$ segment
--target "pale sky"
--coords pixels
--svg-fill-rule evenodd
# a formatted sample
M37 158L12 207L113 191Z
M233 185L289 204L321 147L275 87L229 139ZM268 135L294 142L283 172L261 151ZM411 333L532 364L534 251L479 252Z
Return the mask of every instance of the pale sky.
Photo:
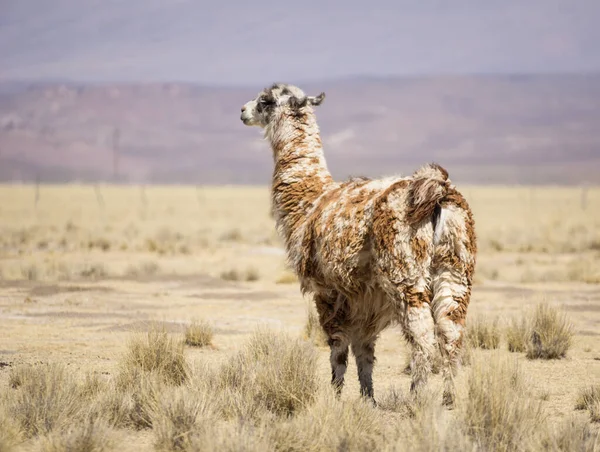
M600 72L600 0L452 0L328 1L324 0L282 1L257 0L209 2L198 0L0 0L0 80L62 78L78 81L185 81L208 84L260 85L276 80L292 82L355 76L498 73Z

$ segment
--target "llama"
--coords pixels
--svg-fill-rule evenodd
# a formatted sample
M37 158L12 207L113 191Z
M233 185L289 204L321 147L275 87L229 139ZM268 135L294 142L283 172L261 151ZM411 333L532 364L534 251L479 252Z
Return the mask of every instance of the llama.
M460 356L476 258L476 240L472 213L465 199L450 182L447 171L437 164L427 164L408 177L391 177L375 180L356 178L343 182L334 181L326 165L319 130L313 108L323 102L326 95L308 96L297 86L276 83L242 106L241 120L245 125L261 127L271 144L274 160L271 195L272 211L278 231L284 240L289 264L298 276L303 294L313 294L321 325L328 337L332 375L331 382L339 395L342 389L350 346L356 361L361 394L375 403L372 379L376 340L383 329L394 322L399 323L411 348L411 393L416 394L426 383L437 347L442 352L444 385L443 402L451 408L455 395L453 378Z

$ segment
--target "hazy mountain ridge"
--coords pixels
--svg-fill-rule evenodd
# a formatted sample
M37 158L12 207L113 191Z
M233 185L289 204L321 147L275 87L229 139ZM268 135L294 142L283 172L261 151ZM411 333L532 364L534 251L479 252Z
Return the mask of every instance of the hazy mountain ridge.
M361 174L373 176L398 172L408 173L421 163L434 160L448 167L460 182L600 183L600 74L584 75L472 76L348 79L301 85L307 93L314 94L325 91L328 99L317 111L330 168L336 177ZM102 84L0 82L0 180L113 180L116 165L119 180L145 182L217 183L268 183L272 168L271 153L258 130L243 126L239 120L239 108L262 88L214 88L186 83ZM114 161L114 148L118 150L118 163Z

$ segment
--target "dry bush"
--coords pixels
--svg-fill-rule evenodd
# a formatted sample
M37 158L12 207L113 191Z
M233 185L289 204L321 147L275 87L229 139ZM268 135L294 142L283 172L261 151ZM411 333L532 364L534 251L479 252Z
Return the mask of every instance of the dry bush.
M577 410L584 410L589 409L596 402L600 402L600 385L594 385L592 386L586 387L580 390L576 401L575 408Z
M202 435L194 435L192 436L189 450L195 452L211 452L215 451L224 452L260 452L276 450L274 445L264 436L265 429L242 422L231 423L219 422L206 425Z
M135 369L131 373L118 375L116 380L95 400L92 406L92 410L108 422L112 427L123 428L144 429L152 427L152 411L157 404L161 394L165 389L163 377L155 372L144 372L139 369Z
M568 350L572 344L573 332L573 327L565 313L557 309L546 304L538 304L535 309L531 321L531 337L527 344L526 355L528 359L557 359L565 357Z
M583 388L579 393L576 401L575 408L577 410L587 410L589 411L592 422L600 422L600 385L590 386L591 387Z
M184 344L183 340L172 338L163 327L152 325L147 333L137 333L130 338L127 351L120 364L119 380L129 380L137 377L139 371L156 373L167 384L181 384L187 379L189 370L184 353Z
M546 438L543 438L541 450L551 450L565 452L577 451L580 452L595 452L600 450L600 432L592 429L588 423L580 419L572 417L560 424L551 431L548 429Z
M311 341L315 345L320 347L324 347L328 345L327 336L320 324L317 312L311 304L308 309L307 320L304 329L304 338Z
M22 436L22 432L19 424L13 417L8 415L8 414L4 409L7 402L4 398L0 398L0 452L8 452L13 450L23 440Z
M240 352L223 365L219 371L215 381L225 401L236 403L237 407L254 413L259 412L261 407L277 415L289 415L310 404L315 398L319 380L317 374L317 354L313 347L299 339L293 339L284 333L277 333L268 329L261 328L256 330ZM231 414L237 415L241 414L233 407L221 404Z
M116 451L119 438L118 434L103 421L96 419L89 418L79 423L76 423L63 431L51 434L41 440L39 450L42 452L99 452Z
M523 316L518 319L513 318L505 331L508 349L511 352L525 352L527 348L527 344L531 337L531 328L530 324L525 316Z
M338 450L351 451L360 450L364 451L373 450L378 450L382 432L381 425L381 411L377 410L367 401L363 399L343 400L338 399L331 388L324 388L312 405L288 420L272 424L265 433L276 451L334 451Z
M472 347L486 349L497 349L500 343L501 334L497 317L490 321L486 316L475 316L467 323L467 333L466 335L468 344Z
M276 281L276 284L293 284L298 283L298 278L296 274L291 271L284 271L279 277Z
M125 276L133 278L152 276L156 275L160 269L159 265L153 261L147 261L141 263L137 265L129 265L125 271Z
M182 451L192 449L193 439L199 436L204 436L204 428L215 421L216 414L214 410L213 402L206 393L201 393L189 387L183 387L171 388L162 393L158 402L152 411L152 424L155 437L155 446L157 450L172 451Z
M481 360L474 363L467 382L467 398L464 404L462 416L465 429L470 435L478 446L484 450L506 451L535 449L539 441L540 425L544 425L545 420L540 403L530 399L525 389L525 383L516 362L501 359L497 354L491 359Z
M185 333L185 344L195 347L203 347L211 345L214 333L212 328L210 324L205 321L201 321L193 320L191 324L186 328Z
M378 408L385 411L389 411L401 414L405 417L416 418L421 413L432 409L440 399L441 395L434 391L430 387L425 391L420 392L418 396L411 394L406 394L394 387L391 387L379 397L377 399L377 404Z
M229 281L244 281L249 282L256 281L260 279L260 275L257 269L251 267L243 271L241 271L236 269L232 269L221 272L220 277L222 280Z
M454 417L438 403L432 402L434 400L439 401L439 397L426 397L431 402L418 405L413 405L414 409L409 419L404 420L396 425L395 432L393 440L385 436L381 438L382 444L377 448L381 450L398 452L397 451L423 452L436 451L471 451L475 450L472 438L467 435L459 421Z
M20 425L24 433L28 437L44 434L61 427L72 421L86 405L82 403L81 393L72 373L63 366L58 364L23 366L13 369L9 377L9 383L15 392L10 393L6 402L8 414L14 418Z

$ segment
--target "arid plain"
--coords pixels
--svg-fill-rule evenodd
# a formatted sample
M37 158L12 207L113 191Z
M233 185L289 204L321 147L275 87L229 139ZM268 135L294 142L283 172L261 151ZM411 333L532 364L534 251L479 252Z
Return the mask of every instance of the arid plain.
M472 346L469 359L456 378L461 392L455 411L437 410L438 400L426 409L406 398L411 378L404 372L409 354L398 327L388 329L377 344L374 380L377 409L360 402L355 366L351 359L342 400L325 403L330 376L328 349L306 334L310 300L302 297L297 282L286 267L284 252L270 216L269 193L267 187L117 186L101 185L0 185L0 404L1 450L65 450L64 444L79 444L75 425L87 422L86 438L99 450L378 450L464 450L465 445L480 450L573 450L599 450L598 429L600 394L589 389L600 384L600 188L460 186L474 211L479 245L475 284L468 318L484 323L501 342L490 350ZM155 408L146 424L115 422L113 418L90 414L112 390L132 347L131 338L158 327L177 343L194 320L213 332L210 346L185 346L183 353L190 369L181 390L170 386L162 392L192 390L219 375L249 344L258 342L257 328L269 328L281 335L283 346L299 347L317 362L314 395L283 414L266 406L257 408L262 414L249 414L241 408L232 415L224 415L223 406L236 402L215 401L211 409L194 404L189 422L177 433L177 421L160 419ZM87 408L74 409L71 418L64 413L55 414L57 421L46 429L21 424L17 398L28 386L15 384L19 371L56 364L64 366L77 387L93 380L95 391ZM540 302L560 310L572 324L574 334L564 359L528 359L523 352L508 352L507 331L514 319L530 318ZM473 379L499 362L518 373L523 382L514 397L540 409L523 421L518 407L505 408L491 434L480 432L491 426L473 426ZM591 392L588 409L575 409L584 390ZM525 425L536 423L532 431L508 430L508 424ZM440 388L440 375L432 376L431 389ZM462 428L440 430L456 421ZM212 419L210 429L202 424L202 419ZM542 439L534 430L549 430ZM416 443L406 442L407 431Z

